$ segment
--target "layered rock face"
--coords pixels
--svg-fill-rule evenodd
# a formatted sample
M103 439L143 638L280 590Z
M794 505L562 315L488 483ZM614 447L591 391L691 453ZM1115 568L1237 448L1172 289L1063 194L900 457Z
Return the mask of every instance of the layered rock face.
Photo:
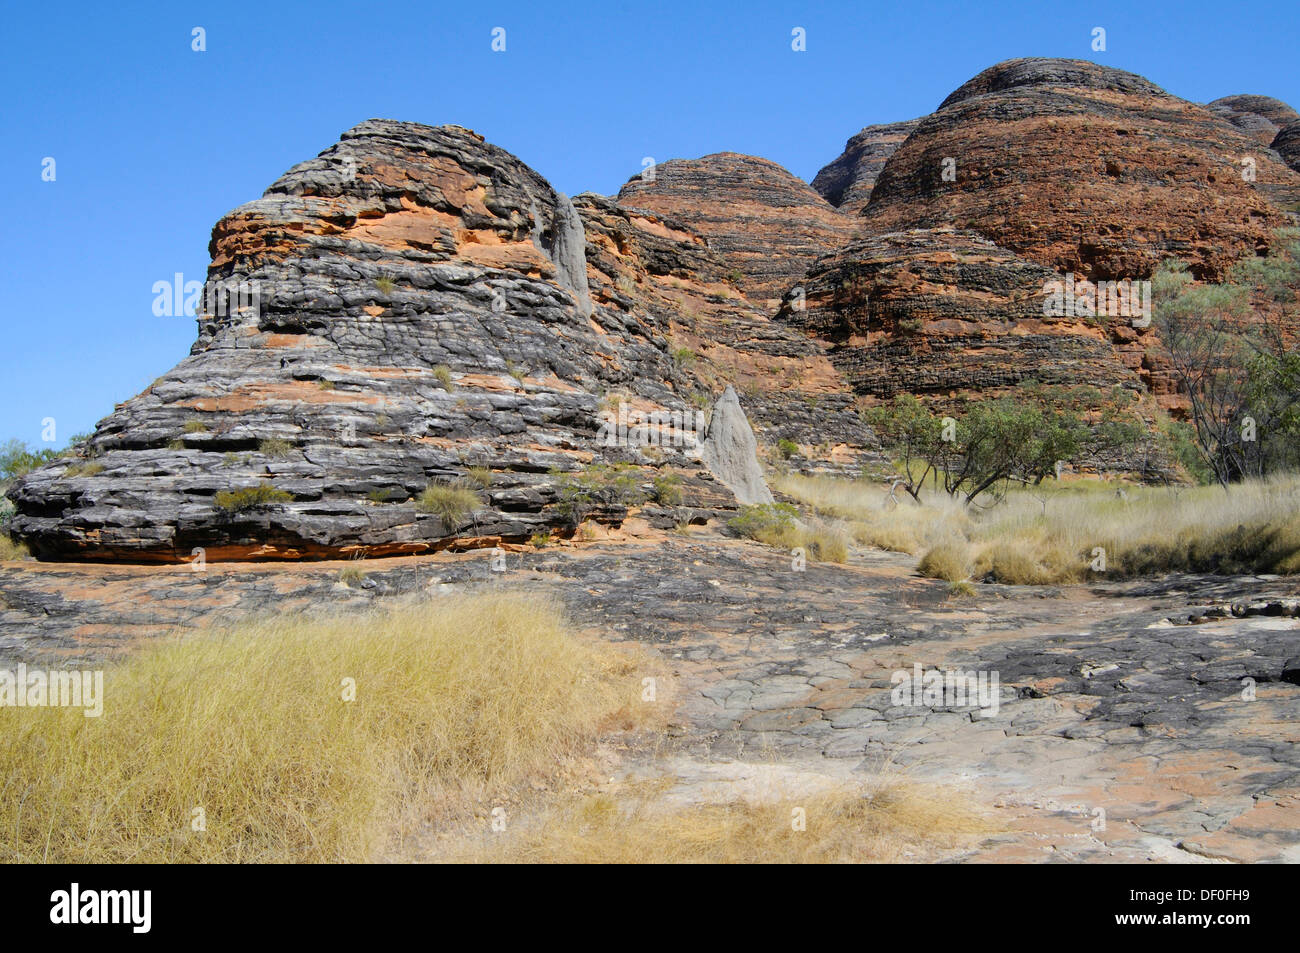
M1044 316L1044 288L1057 277L1050 269L1019 256L971 232L935 228L867 237L819 260L805 279L806 300L787 299L777 317L818 337L834 342L833 359L843 367L855 391L883 399L902 393L944 398L973 394L989 396L1031 380L1050 386L1143 389L1138 373L1144 357L1140 332L1123 322L1115 329L1079 316Z
M970 229L1015 252L1054 269L1095 280L1146 278L1165 256L1187 259L1197 277L1216 278L1237 258L1266 250L1272 230L1289 221L1280 206L1300 199L1300 178L1253 139L1203 106L1173 97L1142 77L1082 61L1022 59L991 67L952 93L933 115L923 120L883 168L861 217L868 234L943 226ZM1254 181L1247 181L1241 158L1254 159Z
M1207 104L1210 111L1226 119L1261 145L1270 146L1282 127L1300 118L1299 114L1290 105L1271 97L1256 95L1235 95L1220 98Z
M1278 153L1284 162L1293 169L1300 173L1300 120L1296 120L1281 128L1271 144L1271 148ZM1300 205L1291 207L1293 212L1300 212Z
M649 210L675 218L706 239L710 247L733 273L736 287L753 302L774 302L799 279L817 256L843 245L853 236L857 222L838 211L807 184L769 160L732 153L721 153L694 160L671 160L655 166L652 171L627 181L616 199L623 208Z
M618 524L635 504L654 526L708 518L737 506L735 495L698 459L707 410L726 385L760 377L766 385L745 390L757 427L853 460L875 440L853 412L853 395L818 343L768 318L727 283L727 266L698 234L648 212L631 213L596 195L567 199L522 162L467 129L372 120L347 131L336 146L285 173L260 199L236 209L215 225L200 333L189 357L100 423L81 455L38 470L15 486L13 531L43 557L171 561L202 551L206 559L285 559L417 553L445 548L520 543L539 531L572 529L575 491L588 518ZM679 481L680 501L658 504L653 480L664 475ZM627 464L616 486L602 485L592 464ZM777 371L800 381L782 389Z
M1028 59L998 64L960 87L929 117L903 126L903 137L879 172L860 215L865 236L816 261L802 283L804 297L788 295L777 318L832 346L831 359L869 401L911 392L947 408L1030 385L1090 417L1123 409L1150 424L1161 409L1181 413L1182 402L1153 330L1141 316L1045 314L1045 292L1054 281L1147 279L1162 258L1184 257L1201 277L1218 278L1242 255L1266 252L1274 229L1285 224L1300 180L1265 144L1266 121L1285 120L1290 107L1255 97L1230 97L1211 109L1177 99L1141 77L1081 61ZM817 179L821 192L842 205L853 189L852 173L878 127L868 127ZM1243 174L1242 157L1252 157L1255 180ZM1110 460L1105 465L1137 465L1136 461Z
M285 173L261 198L229 213L213 230L208 302L238 282L258 300L199 317L199 337L189 357L99 424L80 461L58 461L30 475L10 493L18 509L12 528L44 557L172 560L203 548L207 558L276 558L418 552L450 545L524 539L538 529L566 524L556 505L565 480L549 471L579 471L594 461L645 463L638 449L600 443L600 402L605 392L625 388L645 410L677 410L683 433L694 420L675 388L686 383L668 353L664 320L648 313L592 304L587 276L584 227L575 206L520 161L465 129L369 120L347 132L336 146ZM685 433L683 447L668 446L654 455L661 466L679 465L687 506L735 506L731 494L686 457L699 434ZM479 482L467 486L478 500L422 509L414 501L428 484L464 477L472 466ZM618 500L597 499L592 515L617 521L627 509ZM246 499L259 486L277 498Z
M874 184L886 162L919 124L919 119L903 122L868 126L848 140L841 156L820 170L810 185L831 204L846 213L857 214L868 203Z
M703 406L706 397L733 387L742 395L745 412L766 446L788 439L801 446L807 456L825 462L851 465L876 459L877 438L858 418L854 394L841 371L830 359L831 342L804 334L768 316L763 308L747 300L728 280L729 267L685 222L641 209L625 209L608 199L587 192L574 199L586 227L593 300L612 309L658 315L665 326L670 354L693 406Z

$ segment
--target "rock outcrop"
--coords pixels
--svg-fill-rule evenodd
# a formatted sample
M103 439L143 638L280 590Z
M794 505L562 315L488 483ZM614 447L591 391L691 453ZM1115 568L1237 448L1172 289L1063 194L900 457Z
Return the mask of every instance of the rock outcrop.
M643 311L593 307L588 286L583 225L575 206L516 158L463 129L370 120L345 133L337 146L287 172L260 198L225 215L213 231L206 311L190 356L100 423L79 460L63 460L31 474L10 492L17 508L12 530L45 557L176 560L202 548L207 558L287 558L412 552L526 539L534 532L567 524L557 505L566 477L596 462L643 463L640 448L599 443L602 395L621 388L635 395L642 410L678 411L684 426L689 408L676 389L685 383L668 352L664 320ZM655 454L661 466L680 464L686 505L703 509L736 504L688 458L696 435L687 432ZM417 500L429 484L472 493L478 501L423 506ZM626 513L625 501L599 498L592 515L617 522ZM235 288L251 293L230 308L221 292Z
M737 288L754 302L776 301L798 279L817 256L839 247L852 238L857 222L837 210L808 185L772 161L733 153L720 153L693 160L669 160L628 181L619 192L617 201L623 208L648 210L675 218L706 239L710 247L725 264Z
M820 170L810 185L831 204L846 213L857 214L867 204L874 184L886 162L919 124L919 118L909 121L868 126L849 139L841 156Z
M1261 145L1269 146L1283 126L1300 118L1299 114L1290 105L1271 97L1256 95L1235 95L1220 98L1207 104L1210 111L1226 119Z
M708 519L759 493L744 479L735 492L700 464L701 418L720 392L742 396L760 457L787 439L808 462L856 471L879 460L877 439L859 418L861 406L903 391L948 403L1034 385L1110 395L1142 412L1179 403L1150 327L1043 314L1045 285L1053 279L1143 279L1166 255L1186 258L1199 278L1219 278L1239 256L1267 252L1273 231L1300 210L1300 123L1282 102L1233 96L1203 107L1171 96L1144 78L1082 61L1030 59L999 64L961 86L928 118L861 130L810 187L771 161L731 153L664 162L624 185L617 198L562 195L520 160L464 128L369 120L216 223L197 341L186 359L104 419L78 453L43 466L11 486L12 532L45 558L143 560L298 558L412 553L524 542L536 532L572 530L576 511L615 526L638 506L653 526ZM654 499L666 473L681 481L680 505ZM600 486L601 463L630 467L632 479Z
M892 233L863 239L821 259L805 278L806 300L788 299L777 317L835 345L832 354L857 392L884 399L900 393L948 397L963 393L990 395L1028 381L1061 386L1121 387L1136 392L1143 388L1137 372L1143 358L1139 332L1125 324L1119 332L1131 340L1131 352L1119 353L1101 324L1080 317L1044 317L1044 287L1057 277L1051 270L969 232L939 229Z
M12 488L14 533L45 558L162 561L189 559L287 559L415 553L447 548L521 543L538 531L573 529L572 493L584 493L584 514L616 525L638 501L653 524L702 519L736 506L735 497L698 463L699 417L726 384L756 378L756 420L780 423L780 434L845 458L870 450L874 438L853 413L853 395L818 343L767 318L727 282L725 265L696 233L592 195L569 200L518 159L466 129L372 120L347 131L338 144L286 173L259 199L234 210L215 225L199 335L190 356L100 423L79 454L35 471ZM642 490L628 495L584 476L596 463L633 466ZM681 480L682 501L676 508L656 505L652 478L666 472ZM774 372L799 381L783 388Z
M975 231L1001 246L1054 269L1094 280L1146 278L1163 257L1186 258L1197 277L1218 278L1237 258L1266 250L1273 230L1289 221L1282 207L1300 200L1300 178L1257 142L1206 107L1176 98L1140 76L1082 61L1021 58L994 66L958 88L900 146L880 173L862 217L867 234L947 226ZM1252 181L1240 161L1246 156L1254 159Z
M729 386L713 408L706 437L701 447L702 460L714 475L733 492L740 503L749 505L771 503L774 499L766 483L756 455L756 441L734 389Z
M1272 142L1271 147L1289 167L1300 173L1300 119L1286 125L1281 128ZM1291 207L1291 211L1300 213L1300 203Z
M576 199L588 235L588 262L595 299L608 307L662 316L676 370L687 383L686 396L695 406L705 406L713 395L731 386L743 394L748 417L768 446L787 439L801 446L808 457L849 466L875 459L876 437L858 418L854 394L840 370L828 358L831 342L808 336L773 319L728 282L728 267L703 239L681 221L640 209L625 209L610 200L587 192Z

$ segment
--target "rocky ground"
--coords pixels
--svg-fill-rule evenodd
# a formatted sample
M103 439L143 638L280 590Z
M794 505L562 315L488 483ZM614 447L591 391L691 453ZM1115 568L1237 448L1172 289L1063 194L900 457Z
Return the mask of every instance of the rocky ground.
M1264 577L1190 577L1060 588L980 586L975 597L954 596L945 584L917 577L909 556L861 550L846 565L814 564L797 572L785 553L701 528L665 534L634 518L599 541L506 552L504 572L495 572L490 551L343 562L150 567L22 562L0 566L0 655L6 660L100 660L177 627L201 627L269 611L338 611L392 599L426 600L432 612L445 594L473 587L507 587L556 593L585 631L597 637L642 642L669 662L677 675L671 743L654 758L688 785L751 785L763 778L841 778L884 770L961 789L990 816L997 833L957 855L967 861L1300 861L1300 638L1296 582ZM895 705L890 676L915 666L999 673L998 708ZM342 585L339 572L350 566L365 570L365 580ZM633 754L622 770L645 771Z

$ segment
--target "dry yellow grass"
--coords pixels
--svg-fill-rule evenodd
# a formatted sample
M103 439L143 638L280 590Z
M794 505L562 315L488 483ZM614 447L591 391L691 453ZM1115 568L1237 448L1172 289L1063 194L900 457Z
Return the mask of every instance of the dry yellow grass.
M962 506L944 497L936 497L920 507L900 488L890 500L889 488L879 484L826 477L812 477L795 474L775 475L771 480L773 489L799 500L820 512L844 521L846 529L858 543L883 549L919 555L939 542L947 539L968 521Z
M623 651L576 640L556 603L531 594L448 598L414 607L314 620L295 616L155 643L105 671L103 717L86 718L81 709L0 708L0 862L361 862L392 853L428 816L554 773L612 727L629 727L636 716L644 664Z
M740 516L730 521L728 526L738 534L781 549L790 550L802 548L808 558L816 561L840 563L847 561L851 539L849 528L843 521L819 519L802 522L796 518L796 510L788 504L768 504L743 507Z
M30 557L30 552L24 544L15 541L6 534L0 532L0 561L26 559Z
M967 510L942 495L930 494L920 507L900 492L901 503L886 508L888 489L876 484L824 477L784 477L775 481L778 489L817 509L849 520L859 541L920 556L923 573L957 582L964 564L975 577L1016 584L1043 584L1141 576L1173 571L1300 573L1300 476L1291 475L1234 485L1229 492L1217 487L1146 487L1085 480L1012 490L1004 500L988 508Z
M907 851L923 854L958 845L965 836L990 833L991 825L951 792L915 783L892 781L875 787L842 785L801 797L788 795L766 800L737 799L720 803L676 804L662 797L668 782L661 781L624 795L596 794L555 806L530 819L519 831L487 835L448 851L442 859L461 862L562 863L850 863L899 861ZM802 811L803 830L796 829L796 808Z

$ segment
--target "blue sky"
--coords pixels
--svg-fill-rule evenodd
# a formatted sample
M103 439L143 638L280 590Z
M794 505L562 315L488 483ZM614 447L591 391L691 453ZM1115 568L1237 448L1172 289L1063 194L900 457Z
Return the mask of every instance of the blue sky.
M224 213L259 194L286 169L330 146L346 128L371 117L466 125L522 158L564 192L615 192L649 155L660 161L727 150L766 156L808 180L861 126L928 114L952 89L994 62L1023 55L1087 58L1144 75L1177 95L1200 102L1235 93L1264 93L1300 106L1295 0L1209 3L663 2L545 3L257 2L8 4L0 42L0 209L0 310L5 358L0 382L0 441L14 436L40 445L43 418L55 418L57 446L94 423L184 357L196 335L192 317L154 317L152 284L181 272L187 280L204 278L211 225ZM806 52L791 51L791 30L806 30ZM492 29L506 29L506 52L492 52ZM192 28L206 30L206 52L191 50ZM1106 29L1107 51L1092 51L1092 29ZM55 158L55 182L41 180L43 158Z

